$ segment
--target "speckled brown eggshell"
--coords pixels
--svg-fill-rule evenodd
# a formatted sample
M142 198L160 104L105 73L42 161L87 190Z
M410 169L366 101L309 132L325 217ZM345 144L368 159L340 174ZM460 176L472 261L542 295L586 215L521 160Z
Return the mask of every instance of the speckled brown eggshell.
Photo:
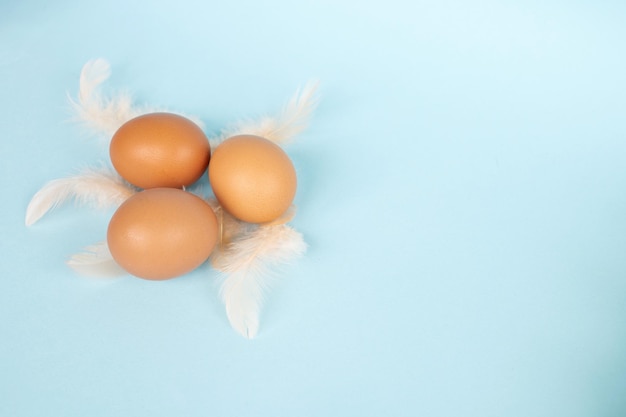
M217 199L223 208L233 216L244 221L254 223L263 223L273 221L286 212L295 197L297 181L295 168L286 153L276 144L266 139L251 135L238 135L227 139L214 149L208 172L210 184Z
M180 188L191 184L201 177L206 170L210 157L210 145L204 132L192 121L182 116L169 113L150 113L131 119L120 127L112 137L109 150L112 163L117 172L126 180L137 187L145 189L160 187Z
M113 215L107 231L107 241L110 252L116 262L128 272L138 277L151 280L163 280L173 278L190 272L207 260L215 246L218 238L218 223L212 208L204 200L190 193L175 188L154 188L137 193L124 202Z

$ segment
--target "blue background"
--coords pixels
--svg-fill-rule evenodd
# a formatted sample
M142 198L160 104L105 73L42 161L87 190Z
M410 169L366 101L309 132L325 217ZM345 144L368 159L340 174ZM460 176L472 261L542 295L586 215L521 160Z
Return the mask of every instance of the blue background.
M0 415L5 416L516 416L626 416L626 3L619 1L289 1L281 0L221 2L109 0L105 2L25 0L0 3L0 234ZM299 172L298 215L293 223L311 246L305 258L288 268L264 307L258 339L246 341L230 328L217 294L214 272L207 266L176 280L155 283L128 277L107 281L80 278L63 263L70 254L104 238L111 213L68 205L49 214L29 229L23 225L27 202L45 182L107 158L106 151L68 119L67 93L75 94L81 65L95 57L107 57L114 71L106 89L128 89L139 103L162 106L200 116L211 135L238 119L277 111L298 86L315 76L321 80L322 100L309 129L287 148Z

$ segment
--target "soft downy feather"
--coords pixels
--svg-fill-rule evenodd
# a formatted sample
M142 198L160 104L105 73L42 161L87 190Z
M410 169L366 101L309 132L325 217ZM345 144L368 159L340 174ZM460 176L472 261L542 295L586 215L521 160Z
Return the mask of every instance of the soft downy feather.
M112 278L125 275L126 271L115 262L108 248L106 240L86 247L79 253L72 255L66 264L76 271L80 275L86 276L108 278Z
M136 192L135 188L124 181L119 175L109 168L85 169L82 173L70 177L52 180L46 184L33 196L26 210L25 223L28 227L36 222L49 211L62 204L67 200L72 199L81 204L87 204L97 208L116 207Z
M96 132L110 137L125 122L141 114L139 110L133 107L130 95L124 92L120 92L114 97L106 97L101 94L100 87L110 76L111 72L109 63L101 57L87 62L83 67L81 71L77 101L69 97L69 101L72 105L76 114L76 118L88 128Z
M259 314L265 295L275 278L276 268L289 263L303 255L306 250L306 245L301 234L286 224L253 226L248 224L242 233L216 251L211 258L211 263L221 274L220 296L225 305L228 318L233 328L245 337L251 339L256 336L259 326Z
M235 135L247 134L260 136L279 144L284 144L300 133L307 127L311 116L318 104L319 98L317 92L319 84L317 80L309 81L303 88L297 90L296 92L280 113L272 117L267 116L251 120L244 120L222 131L219 136L211 140L212 147L216 146L224 140Z
M78 96L76 100L68 97L75 113L75 119L97 134L103 135L109 139L126 122L140 115L165 110L161 108L133 105L132 98L127 92L119 92L109 97L102 94L100 86L111 76L110 65L105 59L99 58L87 62L83 67L80 76ZM196 117L175 112L191 120L204 130L204 124Z

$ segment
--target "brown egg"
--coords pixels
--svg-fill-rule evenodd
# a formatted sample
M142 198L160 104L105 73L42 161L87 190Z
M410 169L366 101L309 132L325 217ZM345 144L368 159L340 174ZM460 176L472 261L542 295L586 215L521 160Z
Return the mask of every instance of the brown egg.
M113 215L108 227L107 238L109 249L115 261L128 272L138 277L153 280L162 280L176 277L191 271L203 263L210 255L218 239L218 226L216 217L211 207L203 199L190 193L175 188L155 188L137 193L124 202Z
M287 154L276 144L266 139L251 135L240 135L229 138L216 147L209 166L209 179L215 196L224 209L237 218L246 222L257 223L269 222L276 219L286 212L295 197L297 181L295 169Z
M114 135L110 144L110 155L113 166L122 177L135 186L145 189L159 187L170 187L179 188L192 183L202 176L207 167L210 157L210 145L203 131L192 121L184 117L169 113L150 113L132 119L121 126Z

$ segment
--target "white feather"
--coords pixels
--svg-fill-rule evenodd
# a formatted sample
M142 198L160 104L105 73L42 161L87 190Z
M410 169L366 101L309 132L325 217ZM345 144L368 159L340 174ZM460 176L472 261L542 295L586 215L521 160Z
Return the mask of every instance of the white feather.
M272 117L267 116L254 120L244 120L222 131L218 137L211 140L213 148L224 140L232 136L244 134L248 134L260 136L279 144L287 142L303 131L308 125L310 118L318 103L319 99L317 93L318 85L318 81L310 81L301 89L296 92L280 113Z
M306 245L301 234L288 225L274 225L257 226L253 229L248 231L228 244L222 252L218 252L212 258L212 265L220 271L222 280L220 288L220 295L225 305L228 318L233 328L245 337L254 338L258 332L260 310L266 293L275 277L274 273L277 268L294 260L302 255L306 250Z
M78 97L78 102L70 98L70 102L76 113L76 118L86 126L97 133L101 133L110 136L125 122L142 113L133 107L131 98L127 93L121 92L114 97L108 98L102 95L100 91L100 85L108 79L111 73L109 63L105 60L100 58L86 62L81 72Z
M165 110L161 108L133 105L131 96L126 92L119 92L109 97L102 94L100 87L110 76L111 72L109 63L101 57L87 62L83 67L80 77L78 97L76 101L70 97L68 98L76 114L76 119L88 128L98 134L102 134L109 139L125 122L140 115ZM201 120L196 117L174 112L190 119L204 130L204 125Z
M25 224L31 226L50 210L70 199L74 199L79 203L88 204L97 208L114 207L119 205L136 192L134 188L126 183L118 174L107 168L103 168L99 170L89 169L78 175L50 181L34 195L29 204L26 211Z
M108 248L106 241L85 247L82 252L72 255L66 263L78 273L85 276L102 277L116 277L126 274L125 270L115 262Z

